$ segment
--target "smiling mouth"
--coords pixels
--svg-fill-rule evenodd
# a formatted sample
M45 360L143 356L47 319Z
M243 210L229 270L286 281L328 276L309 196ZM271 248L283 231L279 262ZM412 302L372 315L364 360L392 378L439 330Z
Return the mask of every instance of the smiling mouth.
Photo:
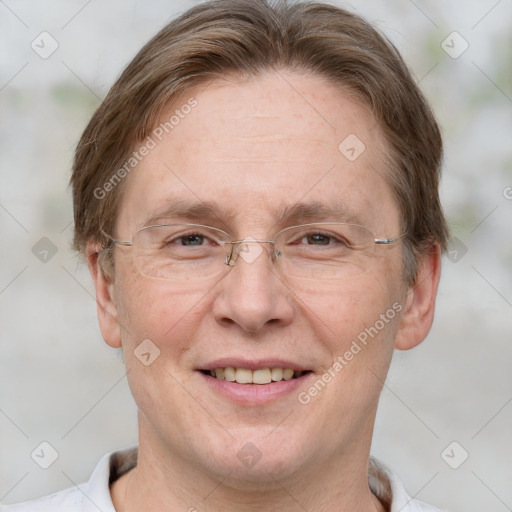
M254 370L243 368L226 367L224 368L217 368L210 370L200 370L204 374L220 380L225 380L229 382L235 382L241 384L258 384L262 385L285 380L290 380L298 378L307 373L311 373L308 371L298 371L288 368L263 368Z

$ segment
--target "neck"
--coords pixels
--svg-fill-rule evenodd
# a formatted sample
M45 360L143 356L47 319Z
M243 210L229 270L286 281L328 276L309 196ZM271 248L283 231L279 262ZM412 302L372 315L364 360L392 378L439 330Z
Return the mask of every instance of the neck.
M357 510L363 512L385 512L384 507L370 491L367 472L368 451L361 457L355 457L353 452L360 440L354 440L350 453L338 453L328 460L319 461L315 464L302 464L301 469L279 480L267 472L267 478L258 478L256 482L239 478L235 470L221 474L211 474L189 460L170 455L162 446L148 442L147 436L141 434L137 466L114 483L111 492L116 512L130 512L143 509L147 512L182 510L193 512L201 510L231 512L254 512L266 509L282 509L288 512L302 512L306 510L318 512L336 512Z

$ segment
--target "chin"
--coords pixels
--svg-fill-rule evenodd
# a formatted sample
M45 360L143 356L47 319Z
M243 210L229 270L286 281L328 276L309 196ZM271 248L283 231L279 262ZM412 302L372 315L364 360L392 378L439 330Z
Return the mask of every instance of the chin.
M286 430L277 434L268 428L262 429L247 428L230 438L229 444L217 443L208 450L211 454L208 458L207 464L216 461L213 471L225 475L230 473L229 480L231 486L249 489L252 485L260 489L262 484L275 486L277 482L290 477L295 474L308 464L310 457L305 448L311 445L304 440L293 439ZM298 432L294 432L296 437Z

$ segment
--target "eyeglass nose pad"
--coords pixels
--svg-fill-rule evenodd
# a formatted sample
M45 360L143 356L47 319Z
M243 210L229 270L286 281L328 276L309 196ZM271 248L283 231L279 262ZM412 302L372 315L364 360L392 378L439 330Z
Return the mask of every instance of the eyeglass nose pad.
M232 267L235 265L238 255L234 249L234 245L231 245L231 249L230 249L229 253L227 253L225 258L224 260L224 264Z
M271 252L270 257L273 262L276 262L281 255L281 252L275 248L275 244L274 246L273 244Z
M240 241L233 242L231 245L231 250L225 259L225 263L230 266L234 266L240 257L247 263L251 263L258 258L259 255L263 252L262 243L263 241L254 239L250 237Z
M238 259L241 253L244 249L244 245L256 243L260 248L262 244L263 245L270 244L271 248L269 257L274 263L281 254L281 251L276 250L274 241L266 240L257 240L249 238L245 240L231 244L231 248L229 252L226 256L224 260L224 264L233 267ZM243 257L248 263L252 263L252 260L256 259L254 253L252 258Z

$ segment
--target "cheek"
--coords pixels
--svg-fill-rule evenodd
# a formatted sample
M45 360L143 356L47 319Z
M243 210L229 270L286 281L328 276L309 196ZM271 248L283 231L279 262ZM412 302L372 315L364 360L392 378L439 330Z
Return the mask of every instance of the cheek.
M173 359L178 358L180 352L186 351L200 324L200 318L208 306L209 295L205 293L204 286L201 290L185 289L178 289L165 282L132 275L125 279L120 279L120 284L116 292L119 322L122 326L122 333L123 347L125 351L134 350L143 340L148 339L154 343L163 354L174 354Z
M313 326L313 330L318 333L318 340L324 340L331 347L331 351L337 353L342 350L362 333L376 324L379 332L383 334L385 338L392 337L398 328L399 314L402 308L403 292L401 286L397 286L380 271L369 273L356 279L334 283L324 284L321 290L304 289L295 291L302 309L301 314L308 318Z
M322 368L299 396L300 403L306 406L302 412L304 421L312 417L321 418L324 423L326 438L335 439L348 435L350 429L357 431L365 428L365 422L375 408L390 364L394 348L394 341L398 327L401 305L398 301L394 302L390 297L381 294L378 301L376 293L368 294L357 293L348 286L346 296L323 294L323 300L312 306L309 318L316 317L313 327L318 341L324 346L326 357Z
M316 337L330 356L324 360L324 366L318 380L324 379L329 382L325 386L317 381L302 395L303 403L310 403L318 415L322 415L322 411L336 409L340 411L358 410L361 418L376 404L392 358L394 343L404 305L403 301L405 297L401 281L395 277L400 275L395 268L381 268L356 279L322 288L322 293L313 294L307 291L302 294L301 299L304 304L304 313L309 319ZM332 428L344 428L339 422L344 419L335 417Z
M137 405L142 413L152 417L154 422L178 422L173 411L161 412L162 404L173 403L181 412L180 422L186 423L193 412L181 406L191 401L187 389L191 389L189 351L198 335L201 319L210 308L208 304L209 296L204 291L176 290L166 283L136 276L132 278L119 281L117 300L119 320L123 327L122 332L123 351L130 389ZM158 419L154 414L160 410Z

